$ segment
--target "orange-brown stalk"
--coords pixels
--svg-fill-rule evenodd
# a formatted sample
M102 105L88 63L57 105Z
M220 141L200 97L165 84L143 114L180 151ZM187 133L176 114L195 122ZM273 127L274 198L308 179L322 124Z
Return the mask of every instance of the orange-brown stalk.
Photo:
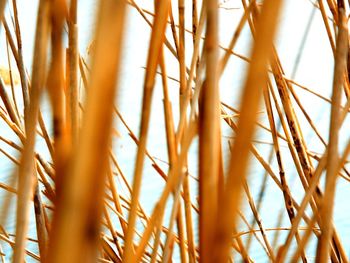
M18 198L17 205L16 228L16 235L13 262L18 263L22 263L24 259L26 238L29 218L28 219L30 199L31 199L33 192L33 188L36 183L34 180L34 151L36 132L36 127L38 116L40 99L44 84L46 72L46 55L48 42L49 24L49 3L45 0L39 1L39 5L35 41L35 47L33 56L32 81L30 96L31 96L28 112L28 116L25 128L26 137L21 158L21 164L19 167Z
M96 44L93 56L92 73L89 85L87 103L85 109L85 114L80 141L74 148L68 174L69 178L62 189L62 195L58 201L54 219L49 250L47 258L49 262L96 262L97 256L98 240L104 201L105 181L107 172L108 156L111 142L112 120L114 108L114 98L116 94L116 87L119 78L118 74L123 34L125 11L125 1L106 0L100 3L96 31Z
M321 236L318 245L316 261L323 263L328 261L332 239L333 231L333 225L332 223L336 183L338 172L338 167L339 158L338 147L340 122L341 104L341 90L344 78L344 73L347 67L348 45L348 33L347 22L344 9L340 9L339 15L337 43L336 48L334 73L332 102L328 149L326 183L325 192L321 204L320 212L321 220Z
M146 148L151 106L152 95L155 81L156 69L159 62L159 58L162 51L162 48L167 21L170 9L170 1L166 0L160 2L156 7L156 14L153 27L147 62L147 67L144 84L143 104L142 109L140 135L134 173L132 193L131 204L128 220L128 228L125 240L125 250L123 256L123 261L128 262L132 262L134 254L133 249L133 238L137 216L138 199L139 199L142 177L142 172Z
M216 0L206 0L207 21L206 38L204 46L206 65L206 77L201 91L201 95L199 115L199 207L200 211L199 220L200 250L200 258L201 262L210 262L212 246L212 241L214 237L214 231L216 223L216 216L218 209L218 195L219 167L220 145L221 141L220 134L220 118L218 76L218 11L217 6L218 4Z
M254 132L255 120L262 91L261 86L266 85L267 79L267 65L272 53L272 43L277 27L278 15L283 1L267 0L263 4L262 11L258 19L256 37L253 49L251 62L244 88L242 99L240 119L235 143L232 150L230 166L228 173L224 192L220 197L220 203L215 230L215 235L212 241L212 246L211 262L226 262L230 257L230 247L232 234L237 216L237 210L239 207L244 179L246 175L249 153L249 145Z

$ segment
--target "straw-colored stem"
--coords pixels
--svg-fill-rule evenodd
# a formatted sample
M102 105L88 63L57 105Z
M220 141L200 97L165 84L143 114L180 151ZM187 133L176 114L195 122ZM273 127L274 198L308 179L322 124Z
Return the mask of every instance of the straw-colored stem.
M6 91L4 83L2 79L0 77L0 96L3 102L11 120L19 127L21 126L19 119L12 101L8 95L7 91Z
M38 238L38 242L41 260L44 261L45 259L45 255L47 247L48 239L46 228L45 226L44 209L38 183L37 184L34 191L34 209L35 213L36 229Z
M325 141L318 130L315 124L314 123L311 118L306 111L304 106L302 104L295 92L292 86L287 85L291 93L294 98L294 99L297 103L297 104L301 110L307 120L317 136L320 140L323 145L326 146L326 142Z
M174 123L171 104L169 97L168 90L168 86L166 74L167 74L165 61L164 60L164 50L161 55L160 61L160 65L162 72L162 79L164 99L164 112L165 122L166 134L168 149L168 156L170 165L169 169L171 169L177 157L177 152L176 147L177 143L176 141ZM186 254L184 234L183 226L184 228L181 204L180 202L176 220L178 227L178 231L181 242L180 243L180 250L182 262L186 261ZM156 240L155 245L153 249L155 250L153 256L157 250L157 244L160 242ZM160 229L159 227L156 235L156 239L159 239ZM166 239L169 240L169 234ZM167 249L165 245L165 250ZM155 257L152 258L155 260ZM168 228L171 229L171 227Z
M186 92L186 74L185 53L185 5L185 1L183 0L178 0L179 25L179 47L178 51L179 69L180 75L179 73L180 87L180 108L183 101L183 99Z
M108 228L110 232L111 236L119 254L120 255L122 255L122 249L118 241L117 237L117 233L114 226L111 218L110 217L109 212L106 206L105 207L104 205L103 210L104 217L107 222ZM113 255L113 257L116 257L116 255L115 253L109 253ZM113 249L111 250L114 252Z
M4 11L6 6L7 1L5 0L0 0L0 21L2 21L4 15Z
M110 146L114 105L114 98L118 81L119 61L120 61L125 12L125 1L120 1L109 0L100 2L96 32L96 44L93 59L91 79L89 85L89 90L85 112L85 116L82 129L81 139L73 151L75 157L70 159L69 179L65 183L57 203L54 219L49 252L47 257L50 262L94 262L97 258L97 252L100 223L103 210L103 203L105 180L105 175L107 174L108 156Z
M190 97L191 91L192 90L188 87L191 87L194 77L195 71L197 68L199 58L200 38L201 35L204 28L206 15L206 4L207 3L203 2L200 18L196 33L195 38L194 48L192 56L190 70L186 86L187 87L187 92L182 100L180 111L180 118L177 130L177 140L181 141L183 135L184 127L186 123L186 114L188 105L190 101L191 95ZM197 75L199 75L200 70L197 70ZM196 79L199 80L199 78Z
M166 242L165 242L163 255L162 262L165 263L170 261L171 252L172 250L171 245L174 239L174 233L172 230L176 221L177 215L181 215L182 217L182 208L178 192L179 192L180 189L176 189L178 190L174 192L174 200L170 217L168 230L169 232L167 235ZM187 251L185 251L184 246L185 244L183 239L181 240L180 238L180 250L182 245L183 247L183 251L181 254L181 262L188 262L187 257L187 253L183 253ZM181 235L185 231L180 231ZM181 228L184 225L180 225Z
M263 223L259 213L256 208L256 206L250 191L248 186L247 182L244 182L244 189L247 196L248 200L250 206L255 219L256 220L258 225L266 247L268 251L268 255L270 259L273 262L275 260L275 256L269 241L267 238L266 234L265 229L263 226Z
M114 179L111 167L109 165L108 170L108 179L110 190L112 194L113 199L115 206L116 211L122 215L123 215L120 199ZM125 236L127 229L127 225L125 221L121 219L123 218L121 217L119 217L119 221L122 228L123 233Z
M73 142L75 142L77 138L78 134L79 126L79 109L78 104L79 100L78 81L78 55L79 57L78 48L78 36L77 13L77 0L70 1L69 16L68 28L69 42L68 52L69 66L69 96L71 128L71 134Z
M192 141L195 134L197 134L197 128L196 130L197 123L193 121L189 125L185 134L184 140L181 143L181 150L179 156L174 165L174 168L170 171L167 182L157 203L154 208L151 216L147 226L145 230L136 252L136 260L140 259L142 254L149 239L153 229L159 219L163 217L165 206L169 197L170 193L177 189L181 185L183 178L183 169L185 162L187 158L187 153Z
M327 33L333 54L335 55L335 52L336 48L334 42L333 36L330 28L327 16L327 14L324 7L323 0L318 0L320 12L321 12L322 17Z
M46 63L46 55L48 40L48 19L49 3L45 0L41 0L39 6L35 40L34 59L32 74L32 79L31 100L28 111L28 116L26 126L26 137L21 158L21 164L19 168L18 197L17 205L16 230L16 239L13 262L18 263L22 263L24 259L25 249L26 235L28 227L28 219L30 199L33 192L34 178L34 150L35 142L36 126L39 109L40 96L43 88L44 82Z
M294 254L291 258L292 258L291 262L297 262L298 259L301 254L302 252L303 254L303 248L306 247L308 241L312 233L313 228L315 223L316 223L316 216L315 214L312 218L310 223L306 231L306 232L302 238L299 245L297 250L296 250Z
M341 9L339 13L339 22L338 26L339 30L337 40L333 85L333 89L331 113L327 162L327 168L325 192L321 204L320 214L321 218L321 237L318 244L317 257L317 261L323 263L328 261L333 229L332 223L334 204L336 181L338 172L337 168L339 159L338 146L340 122L339 123L341 110L340 106L341 104L341 90L343 82L343 75L347 67L348 45L348 33L346 17L343 9Z
M198 5L197 0L192 0L192 25L193 39L193 43L195 46L195 38L198 25Z
M148 20L143 11L135 2L134 0L129 0L131 1L131 5L136 8L136 9L140 14L142 17L147 23L150 27L152 27L152 23ZM173 48L167 38L165 36L164 41L164 43L165 45L173 55L176 59L178 57L177 50L178 50L178 46L176 49ZM171 14L172 14L169 10L169 15L171 18ZM177 36L175 32L174 31L174 36ZM171 2L169 2L169 5L171 5ZM175 46L176 44L178 42L175 42ZM176 38L177 40L177 37Z
M26 113L29 106L29 87L24 65L23 57L22 40L20 27L17 8L17 0L13 0L12 3L13 3L13 7L15 24L15 28L17 44L18 59L16 60L18 69L19 71L22 89L23 100L24 104L24 115L26 120Z
M170 21L170 25L172 34L175 47L177 57L179 57L179 39L176 31L176 27L174 19L173 12L172 4L170 3L171 6L169 15Z
M50 7L51 37L51 55L52 57L48 74L47 83L47 88L50 99L52 110L52 123L53 129L54 151L53 159L55 167L55 174L56 192L58 196L61 194L61 190L66 181L66 170L70 147L69 139L67 132L67 126L65 106L66 102L64 91L64 58L63 41L62 36L65 16L66 6L64 2L60 1L52 1Z
M326 166L327 160L327 150L320 160L318 165L313 174L313 176L308 189L304 196L304 197L298 209L297 214L293 222L292 227L286 239L282 248L280 249L277 262L284 262L285 257L287 253L292 240L293 235L296 233L298 225L302 217L302 214L306 208L307 204L311 199L314 192L317 186L323 170ZM339 171L341 167L344 163L346 159L350 152L350 141L348 141L342 156L339 161L337 170Z
M18 118L19 118L20 114L19 112L17 99L15 93L15 84L13 73L12 66L9 49L9 43L10 42L6 41L6 49L9 71L11 87L11 91L12 99L14 104L15 112Z
M43 119L43 116L41 110L39 110L39 115L38 120L39 124L42 134L47 146L48 150L50 154L51 158L53 158L54 154L54 149L53 144L46 128L45 123Z
M279 143L276 134L276 130L274 118L272 109L270 96L269 92L267 88L263 89L265 104L267 109L268 117L270 125L272 131L273 145L276 155L277 162L278 164L281 183L283 190L283 194L285 203L285 207L291 222L292 223L295 217L295 213L291 199L291 193L285 177L285 171L282 159ZM305 251L301 248L301 254L303 262L306 262ZM296 233L295 237L299 246L300 240L299 235L300 234Z
M145 77L141 123L140 134L134 173L132 193L130 210L128 220L128 228L125 241L125 250L123 256L123 261L128 262L132 261L134 254L132 246L133 241L134 229L137 217L136 211L137 211L139 197L142 179L142 173L146 147L149 123L151 107L151 102L154 85L157 66L159 62L159 55L161 52L164 39L167 18L169 13L170 4L168 0L162 1L157 5L156 15L153 26L149 51L147 62L147 69Z
M211 260L217 260L221 262L226 262L229 257L229 252L231 236L235 224L236 214L235 210L239 207L241 196L242 184L246 175L247 164L248 164L249 145L253 135L254 129L255 118L259 103L262 85L266 85L267 77L267 64L272 52L272 43L277 26L276 22L278 16L282 1L266 1L264 2L262 11L259 18L257 34L252 53L252 59L244 88L242 99L240 121L238 125L237 137L232 150L230 166L227 177L227 183L223 194L220 201L221 205L218 210L215 234L212 244L213 252L211 256Z
M206 78L202 88L201 95L199 115L199 206L200 210L199 225L200 247L200 260L203 262L210 262L212 242L214 235L214 228L216 224L216 217L211 215L217 214L218 208L218 190L220 145L221 141L219 136L220 128L219 90L218 83L218 19L217 0L208 0L206 3L207 18L206 31L206 40L204 44L204 48L206 63Z
M255 4L255 0L254 0L252 1L251 1L248 7L244 11L244 13L240 20L238 25L233 35L229 45L225 53L220 62L219 67L219 75L221 76L223 73L231 54L230 53L231 50L232 52L237 42L241 32L242 31L246 21L247 21L251 11Z

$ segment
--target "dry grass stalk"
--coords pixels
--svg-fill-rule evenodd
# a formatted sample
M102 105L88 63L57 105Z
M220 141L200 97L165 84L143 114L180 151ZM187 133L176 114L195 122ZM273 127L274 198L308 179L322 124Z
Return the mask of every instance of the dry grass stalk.
M118 73L123 32L125 9L125 1L105 1L100 4L98 24L96 30L96 45L93 57L92 73L89 88L89 98L87 102L83 128L85 132L81 134L80 142L73 151L75 155L71 159L69 174L70 181L66 181L57 205L52 233L52 238L48 255L48 260L54 262L76 262L82 259L86 262L94 261L99 236L100 218L102 213L105 176L99 177L107 171L107 158L110 145L114 98L118 81Z
M318 246L317 259L320 262L327 262L329 257L330 246L333 234L332 217L334 207L335 189L338 172L339 153L338 155L339 135L341 106L341 89L344 77L344 72L347 68L348 46L348 31L346 19L344 12L344 9L340 9L339 15L337 43L336 49L334 74L332 99L331 118L329 133L329 139L327 161L327 171L325 193L322 200L320 212L321 220L321 235Z
M200 219L199 224L200 246L200 257L202 262L210 262L212 241L214 237L214 232L216 219L213 215L217 214L218 209L219 193L218 189L219 173L220 139L220 127L219 92L218 82L219 78L219 73L217 69L218 59L218 13L216 0L206 1L207 18L205 47L204 47L206 66L206 78L203 84L201 91L199 125L199 197Z
M4 11L6 6L7 1L5 0L1 0L0 3L0 21L2 21L4 15Z
M32 82L30 94L31 98L28 111L28 115L26 120L25 131L26 137L21 158L21 165L19 166L18 199L17 203L16 232L16 238L13 262L23 262L24 257L26 237L28 226L28 219L30 199L33 193L33 188L36 183L34 180L34 149L36 133L36 126L39 110L39 103L46 73L46 51L48 43L49 24L48 19L49 3L44 0L39 3L38 17L36 30L35 49L34 55L35 59L33 64L32 75Z
M216 226L214 238L212 244L214 250L211 258L224 262L229 258L229 243L236 216L236 210L239 204L241 190L247 167L248 155L249 149L247 146L253 135L255 118L259 103L262 85L266 85L267 77L267 64L272 52L272 43L276 27L277 15L281 5L281 1L265 1L258 25L256 40L252 53L252 59L246 81L242 102L240 119L236 141L233 147L231 161L224 193L220 197L220 202L223 205L219 208L217 218L218 222Z
M68 57L69 63L68 69L69 96L69 106L71 129L71 133L72 139L75 143L79 130L79 109L78 105L79 101L78 80L78 60L79 56L78 47L78 36L77 13L77 0L70 1L68 29L69 37Z
M159 62L159 58L162 51L162 48L166 25L167 18L169 13L170 3L169 1L162 1L156 7L156 11L157 15L153 25L148 57L147 64L147 69L145 77L144 86L142 113L140 135L140 141L138 147L134 175L132 193L131 205L128 222L128 229L125 242L125 252L122 259L126 262L130 262L134 254L132 244L134 229L137 217L136 212L138 204L138 199L140 192L142 176L142 171L145 153L145 149L147 140L149 122L151 106L152 93L154 86L156 72L156 68Z

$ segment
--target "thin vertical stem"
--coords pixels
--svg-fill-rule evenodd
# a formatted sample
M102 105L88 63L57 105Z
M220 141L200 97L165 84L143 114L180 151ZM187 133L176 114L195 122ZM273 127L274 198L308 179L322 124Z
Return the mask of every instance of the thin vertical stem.
M96 32L96 44L93 59L91 79L89 84L88 95L82 134L80 142L74 146L74 158L70 159L69 179L62 188L62 193L57 202L57 207L55 212L48 256L49 262L95 262L97 258L97 253L99 233L103 211L105 186L111 137L114 107L114 100L117 90L123 34L125 11L125 1L106 0L100 2Z
M240 119L235 143L232 150L230 166L227 177L227 181L224 192L222 195L218 212L214 239L212 241L213 252L211 256L212 261L226 262L229 257L231 235L235 225L236 213L240 202L243 183L245 177L248 162L249 146L254 130L255 118L260 99L260 94L262 93L261 86L266 85L267 77L267 64L272 54L272 44L275 32L276 32L278 15L283 1L267 0L263 4L262 11L259 17L259 21L257 24L257 31L256 38L253 49L251 62L244 89L242 99Z
M22 88L22 92L24 105L24 111L25 121L26 119L26 113L29 107L29 89L23 59L23 57L22 40L20 27L19 22L17 7L17 0L13 0L12 3L13 3L13 7L15 24L15 28L17 44L18 58L16 61L17 62L17 66L19 71Z
M71 129L72 141L75 142L77 138L78 134L79 126L79 106L78 77L78 36L77 13L77 0L73 0L70 2L69 17L68 27L69 43L68 51L69 65L69 94L70 94L69 98L70 108L69 106L70 111Z
M331 115L327 161L327 168L325 192L322 200L320 212L321 220L321 237L319 241L317 253L317 261L322 263L328 261L331 242L332 241L333 229L332 223L334 204L335 193L337 174L337 165L339 161L338 145L340 124L341 102L341 90L347 65L348 41L348 36L347 21L344 9L340 9L339 16L339 22L338 26L339 30L337 38L337 43L335 59L332 100Z
M143 166L145 155L151 108L151 102L155 80L156 69L164 40L165 31L170 8L170 2L167 0L161 2L157 5L156 14L152 31L151 40L147 62L147 69L145 77L142 112L141 121L140 136L138 148L134 173L132 193L131 204L128 220L128 228L125 240L125 250L123 256L123 261L128 262L132 262L134 254L132 245L133 241L134 229L136 223L138 202L141 187Z
M44 82L46 67L46 54L48 42L48 22L49 2L46 0L41 0L39 4L34 51L33 57L32 80L31 100L29 105L27 122L25 127L26 137L21 158L21 163L19 169L18 195L16 225L16 239L13 262L18 263L23 263L25 252L26 235L28 227L28 219L30 199L33 193L34 179L34 151L37 119L39 111L39 104Z
M199 119L199 196L199 207L200 211L199 220L200 250L200 258L202 262L210 262L212 241L214 236L214 227L216 224L216 217L211 215L216 215L218 210L218 191L220 144L220 110L219 105L218 68L218 4L216 0L206 0L207 21L206 38L204 45L204 49L206 62L206 78L202 88L200 104Z

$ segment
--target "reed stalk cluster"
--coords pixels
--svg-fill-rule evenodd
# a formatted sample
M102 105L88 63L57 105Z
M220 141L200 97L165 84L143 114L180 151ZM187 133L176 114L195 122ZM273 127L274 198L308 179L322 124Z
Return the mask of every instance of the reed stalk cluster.
M350 65L348 24L349 4L341 0L319 0L309 4L321 15L324 27L319 29L327 34L334 66L332 93L330 98L286 75L276 44L282 13L285 0L250 0L232 1L239 11L238 23L223 25L219 19L229 1L203 0L154 1L152 10L133 0L98 0L96 15L95 27L88 59L79 48L80 35L78 19L84 1L70 0L39 0L31 68L24 62L23 47L26 43L22 37L26 16L19 11L17 0L0 0L0 27L6 39L0 39L7 52L6 63L0 70L1 160L13 162L12 173L0 182L1 199L0 230L0 261L20 263L25 261L58 262L299 262L348 262L348 244L343 243L334 221L337 184L349 184L350 174L347 168L350 143L348 134L341 133L350 108ZM149 41L133 38L148 48L143 74L136 76L143 79L143 93L133 95L140 98L139 129L135 133L119 108L121 90L134 87L123 87L123 58L129 31L127 19L131 12L135 12L150 29ZM229 69L227 65L234 59L243 61L247 66L236 94L240 94L239 106L232 104L224 99L225 90L233 88L220 81ZM149 148L153 104L162 103L164 120L160 121L157 129L165 137L164 156L153 156ZM330 122L327 136L321 134L319 125L310 116L299 91L323 102ZM155 177L161 178L158 199L150 205L154 208L145 210L142 195L145 186L154 182L145 180L145 167L150 163ZM112 142L120 140L119 127L128 131L128 144L136 148L134 162L124 163ZM268 185L272 185L283 206L280 212L273 203L266 203L263 197ZM245 30L250 33L249 57L237 53L235 49ZM311 128L313 138L324 147L324 152L314 153L305 137L305 124ZM269 154L259 148L256 134L262 131L266 133L270 143ZM252 159L256 160L259 174L265 174L262 185L251 184L257 178L251 175ZM221 43L220 32L227 26L233 34L227 47ZM270 207L269 220L262 216L262 207ZM156 101L153 95L159 87L163 101ZM197 159L195 173L190 172L192 158ZM43 108L44 96L50 106L49 114ZM177 76L169 77L169 68L175 68ZM255 250L262 250L264 254L255 260ZM298 189L291 185L291 173L297 182ZM10 214L12 204L16 204L16 214ZM133 174L127 174L122 170L127 165ZM37 148L37 140L43 141L44 148ZM6 227L8 220L13 221L13 229ZM270 218L277 220L277 225L271 226ZM313 241L314 249L307 249ZM224 131L231 133L228 139ZM349 229L342 229L349 235Z

